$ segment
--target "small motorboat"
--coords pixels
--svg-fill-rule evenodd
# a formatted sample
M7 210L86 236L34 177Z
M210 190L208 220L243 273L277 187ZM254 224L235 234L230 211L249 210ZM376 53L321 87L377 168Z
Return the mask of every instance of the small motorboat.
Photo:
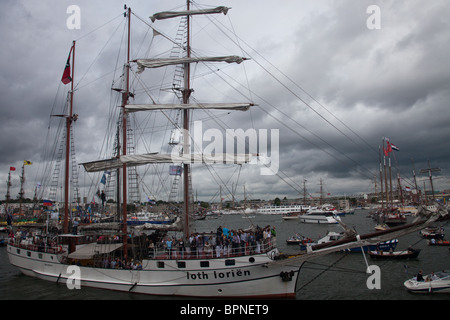
M282 215L282 219L285 220L298 220L300 215L304 213L305 212L287 212L289 213L285 213Z
M394 239L386 241L375 244L371 244L360 247L350 248L352 249L347 249L341 250L347 252L359 252L363 251L365 252L370 251L381 250L385 252L391 251L395 249L398 243L398 239ZM330 232L325 236L316 242L319 244L337 241L340 240L344 237L344 233Z
M450 293L450 269L445 271L438 272L427 275L420 280L417 279L417 276L404 282L404 286L411 292L416 293Z
M381 230L385 230L389 229L389 226L386 224L378 224L375 226L375 230L379 231Z
M299 234L297 234L286 240L287 245L288 244L303 245L305 245L312 242L314 241L310 238L305 237Z
M443 239L445 235L445 233L442 227L429 227L420 231L420 233L423 238L430 239Z
M428 240L428 245L439 246L450 246L450 241L441 239L437 239L433 238Z
M374 259L412 259L417 258L421 250L420 249L416 249L408 248L407 250L399 251L393 251L385 252L380 250L376 251L368 251L369 256Z
M300 223L301 222L305 223L322 224L338 224L338 219L340 219L340 217L334 215L334 213L330 211L318 210L309 210L306 214L299 216Z

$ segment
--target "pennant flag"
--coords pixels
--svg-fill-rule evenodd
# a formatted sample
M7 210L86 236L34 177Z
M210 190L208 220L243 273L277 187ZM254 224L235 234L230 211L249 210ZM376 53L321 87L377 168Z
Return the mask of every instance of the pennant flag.
M46 206L52 206L52 201L50 200L43 200L43 205Z
M32 165L32 162L27 160L24 160L24 165Z
M100 183L104 184L105 186L106 182L106 174L104 173L101 179Z
M393 144L391 143L390 142L391 151L394 150L399 151L399 148Z
M65 67L61 80L63 84L67 84L71 82L72 81L71 74L70 63L70 59L73 48L73 45L70 50L69 54Z
M103 175L101 179L101 182L99 182L105 185L106 183L106 179L107 179L106 175L110 175L111 173L111 171L107 170L105 170Z
M411 188L407 186L405 186L405 188L406 192L410 192L411 190Z
M17 169L14 167L10 167L10 171L15 171Z

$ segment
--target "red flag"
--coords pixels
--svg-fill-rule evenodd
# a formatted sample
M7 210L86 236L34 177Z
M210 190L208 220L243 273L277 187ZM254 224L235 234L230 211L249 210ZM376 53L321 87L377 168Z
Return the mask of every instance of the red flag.
M15 171L17 169L14 167L10 167L10 171Z
M70 51L69 54L65 67L61 80L63 84L67 84L71 82L72 81L71 74L70 63L70 59L73 48L73 46L72 46Z
M391 148L391 150L394 150L399 151L399 148L393 144L391 143L390 142Z
M388 153L393 151L392 150L391 144L388 140L387 142L387 151Z

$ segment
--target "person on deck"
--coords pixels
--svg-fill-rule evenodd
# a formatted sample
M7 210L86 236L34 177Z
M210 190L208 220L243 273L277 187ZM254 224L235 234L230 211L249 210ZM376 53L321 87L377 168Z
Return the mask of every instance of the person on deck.
M106 196L103 190L102 189L101 196L100 195L102 203L102 208L104 208L106 200Z
M424 279L422 274L422 270L419 270L418 274L416 276L416 280L420 282L420 281L424 281Z

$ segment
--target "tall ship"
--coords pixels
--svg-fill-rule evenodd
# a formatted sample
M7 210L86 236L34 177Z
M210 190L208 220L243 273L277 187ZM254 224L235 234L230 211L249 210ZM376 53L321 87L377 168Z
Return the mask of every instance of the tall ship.
M179 33L183 38L179 48L179 55L161 58L135 58L130 56L131 8L125 8L124 16L127 23L127 56L122 79L123 87L116 90L121 96L121 132L116 155L111 158L82 163L88 173L112 171L117 173L116 186L121 186L117 201L120 218L117 222L90 224L83 227L70 222L68 193L66 189L62 233L52 234L47 230L39 234L18 234L8 241L7 250L10 263L26 275L71 286L75 285L120 291L153 295L232 298L241 297L266 298L295 297L301 266L305 261L333 252L387 240L424 228L434 222L444 211L433 213L422 210L414 222L402 226L365 235L359 235L350 231L338 241L308 247L308 251L288 256L278 250L274 239L262 236L271 230L258 227L234 230L232 234L218 227L211 233L199 233L192 230L193 216L191 186L192 163L203 164L222 162L227 164L244 165L259 155L247 153L241 154L222 154L212 157L190 152L190 117L196 109L210 110L245 111L254 106L252 102L236 103L204 103L192 98L192 70L194 65L201 63L244 63L248 58L236 56L221 56L205 57L192 50L191 27L192 19L199 15L225 15L231 9L226 7L191 8L192 2L187 0L185 10L155 13L147 22L153 31L161 34L154 25L161 20L180 18L185 31ZM154 232L146 235L141 234L143 226L128 223L127 193L128 185L127 174L137 166L154 166L163 163L174 165L177 176L182 176L183 196L183 207L176 210L177 220L171 225L153 224L150 229ZM164 112L168 110L179 110L183 120L182 134L184 138L179 148L170 153L129 154L127 146L128 138L127 121L130 114L138 112ZM180 101L171 103L158 102L133 104L134 92L130 91L130 70L137 70L138 74L149 71L161 76L157 69L175 65L182 80L174 89L178 94ZM63 83L71 83L70 107L65 117L67 126L66 185L68 189L68 167L71 125L76 118L73 110L75 46L75 41L71 49L72 74L65 74Z

